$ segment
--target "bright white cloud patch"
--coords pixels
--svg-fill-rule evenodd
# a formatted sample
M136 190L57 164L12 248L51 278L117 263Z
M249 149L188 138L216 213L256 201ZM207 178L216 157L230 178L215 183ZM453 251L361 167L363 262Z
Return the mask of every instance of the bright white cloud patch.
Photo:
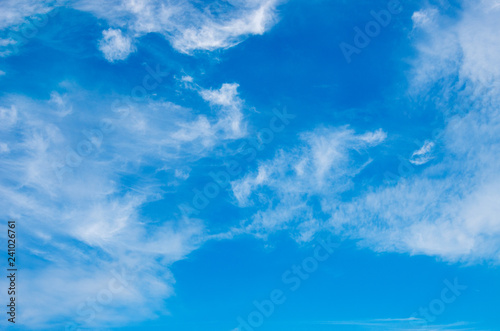
M433 159L432 153L435 146L434 142L426 141L422 147L418 150L413 153L410 159L410 162L416 165L422 165L428 162L432 159Z
M110 1L80 0L75 2L64 4L75 9L89 12L100 18L107 20L112 28L104 31L99 47L109 62L124 60L134 49L135 39L149 33L159 33L169 40L174 48L180 52L189 54L197 50L210 51L232 47L252 35L262 35L277 22L276 10L279 0L226 1L222 0L200 5L197 1L171 1L157 0L139 1L117 0ZM44 14L52 10L57 3L48 3L32 0L9 1L1 7L5 10L0 15L0 30L20 26L29 15ZM8 49L4 50L0 39L0 56L6 56L13 53ZM123 28L129 35L123 36ZM10 41L6 39L4 43Z
M234 14L220 20L207 17L200 18L200 26L182 28L172 40L173 46L183 52L187 53L193 50L213 50L221 48L228 48L238 43L244 37L248 35L262 35L268 28L274 24L275 18L274 9L276 1L255 1L246 3L248 7Z
M361 243L379 251L395 251L438 256L446 260L478 261L485 260L500 261L500 164L499 160L500 150L500 71L496 70L500 49L495 32L500 28L500 6L494 6L495 1L467 2L463 14L455 21L440 18L439 9L432 8L418 12L413 17L416 33L423 33L425 38L416 45L420 55L416 60L410 78L412 95L428 98L430 93L435 93L438 108L445 118L444 126L436 141L427 141L411 155L410 161L415 165L428 164L425 169L408 177L400 177L395 184L383 184L361 190L348 200L339 195L349 191L357 176L369 161L351 157L353 152L380 143L386 135L380 131L360 136L349 130L318 131L301 136L306 145L291 151L280 151L274 159L259 165L258 171L232 183L233 192L239 206L260 208L244 226L246 230L261 236L278 229L288 228L299 241L309 239L324 221L337 233L351 238L362 239ZM440 161L427 164L433 159L437 143L440 147Z
M130 97L98 95L100 91L121 91L122 85L107 81L89 93L66 82L57 86L54 77L43 76L44 88L36 89L32 97L3 93L0 100L0 207L6 217L17 218L26 256L36 268L23 270L20 317L27 329L64 329L69 325L54 325L61 320L72 321L83 329L104 329L169 314L164 300L173 295L175 279L170 265L186 257L210 238L231 238L233 234L248 233L264 238L271 233L285 229L299 242L310 241L319 230L329 229L375 250L430 255L453 261L500 261L500 76L498 36L500 11L498 0L464 1L461 14L446 18L440 8L427 5L412 15L416 55L409 76L412 108L438 109L441 131L437 137L419 137L424 142L409 150L405 162L417 166L415 172L390 184L383 183L378 172L386 163L387 146L399 138L386 128L361 122L346 126L310 126L309 118L296 125L308 129L285 137L297 138L296 145L262 153L253 170L230 178L230 194L218 200L221 205L228 200L242 209L223 216L245 215L238 228L218 221L215 230L202 220L183 217L166 198L155 212L143 212L168 194L185 195L192 200L194 190L176 191L183 181L201 182L201 171L235 157L234 148L242 137L257 145L260 133L252 132L243 92L237 82L210 85L206 62L180 55L177 86L163 86L143 100L133 101ZM106 27L100 40L93 42L109 62L125 61L134 51L141 37L149 33L161 34L180 53L230 48L249 36L265 34L277 21L275 0L182 1L136 0L77 0L67 5L96 16ZM0 16L0 29L18 29L28 15L50 11L53 1L5 1ZM7 56L17 41L6 35L0 39L0 56ZM90 84L91 75L79 77L80 68L64 79ZM38 41L59 55L58 42L44 43L53 30ZM207 74L203 88L195 83L198 71ZM163 96L187 100L188 105L164 100ZM92 310L89 300L108 302ZM17 68L7 66L6 82ZM160 51L150 57L170 61ZM209 165L196 163L209 155ZM156 215L158 209L174 216ZM109 302L101 296L111 291ZM81 57L73 57L68 63L72 65ZM7 280L4 276L0 284L5 289ZM83 68L91 62L83 58Z
M111 62L119 60L123 60L127 58L129 54L135 51L135 48L133 44L131 39L127 36L123 35L122 31L118 29L109 29L103 31L103 37L99 43L99 48L104 55L107 60Z
M219 109L220 119L217 126L224 130L229 137L240 138L246 134L246 129L243 122L243 117L242 110L243 102L239 97L237 92L238 84L223 84L219 90L201 90L200 94L210 105Z
M240 42L249 35L261 35L271 27L276 21L275 11L278 1L274 0L228 1L216 1L212 3L201 5L193 1L168 2L156 0L134 2L117 0L106 2L91 0L80 0L73 5L78 9L91 12L101 18L107 19L113 27L125 27L137 37L152 32L160 33L171 42L174 48L183 53L190 53L197 50L206 50L210 51L233 46Z

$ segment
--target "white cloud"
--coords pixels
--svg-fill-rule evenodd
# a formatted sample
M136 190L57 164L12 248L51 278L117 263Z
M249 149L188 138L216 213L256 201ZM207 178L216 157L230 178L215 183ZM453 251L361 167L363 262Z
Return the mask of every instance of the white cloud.
M215 125L226 133L228 137L237 138L243 137L246 133L246 127L244 127L242 110L243 102L239 97L237 92L238 84L223 84L219 90L211 90L201 89L200 94L210 105L219 109L219 122Z
M306 144L289 151L280 151L274 159L260 164L257 172L232 183L235 199L242 206L252 207L255 203L259 208L242 227L261 236L276 230L286 228L298 240L307 240L328 219L327 226L339 234L360 240L359 243L378 251L389 251L437 256L445 260L475 262L487 260L500 263L500 211L498 203L500 196L500 77L496 59L500 58L500 50L495 33L500 27L500 23L497 19L500 7L493 5L493 1L466 2L462 14L453 19L444 19L439 12L431 10L436 19L431 22L420 17L415 29L416 47L419 53L410 76L411 90L418 103L431 102L443 113L444 125L440 134L425 143L411 155L412 164L427 164L434 156L434 149L439 146L439 160L407 177L401 176L396 183L371 185L357 192L349 191L361 171L370 160L351 156L352 152L381 142L385 136L381 131L372 134L358 135L349 130L323 131L301 135Z
M148 230L137 221L136 225L130 224L119 232L115 232L100 249L93 246L80 247L59 237L47 239L36 238L45 245L36 245L41 249L38 253L45 266L34 271L27 270L24 276L28 280L25 290L33 294L33 299L26 303L20 315L23 319L23 324L31 328L41 329L45 328L54 329L56 320L63 318L73 322L60 325L62 329L74 324L86 328L99 328L123 325L146 318L151 318L168 313L163 301L174 293L173 286L175 281L168 267L174 262L181 259L198 246L199 242L196 238L203 230L194 223L177 224L175 228L167 224L157 228L153 231ZM40 308L54 304L54 309L44 312ZM103 225L109 223L106 218L101 220ZM104 232L107 228L97 228L100 233ZM86 219L75 218L81 222ZM137 309L137 305L141 305L142 309Z
M461 22L456 27L458 41L463 55L460 70L460 76L464 79L468 79L481 85L486 86L489 84L498 84L498 80L500 76L500 67L492 65L500 56L500 46L498 42L498 36L491 31L500 27L497 17L500 13L500 8L495 0L483 0L477 5L470 3Z
M175 175L175 177L185 180L189 178L190 174L190 169L176 169L174 173Z
M59 116L64 117L72 113L73 111L72 106L68 104L67 96L63 95L61 95L55 91L51 93L49 103L50 104L54 105L56 109L55 113Z
M215 108L215 115L195 115L194 111L168 102L118 103L113 113L112 100L94 95L70 85L64 93L53 92L49 101L35 101L25 97L10 95L0 98L0 150L2 154L0 161L0 206L5 216L18 219L24 228L23 237L28 238L23 247L43 261L43 268L38 269L37 274L27 273L24 277L30 285L26 290L37 298L24 305L22 319L30 328L52 327L55 319L65 317L90 328L129 320L132 314L137 320L152 318L158 313L165 313L164 300L173 293L174 279L167 269L171 264L185 257L208 238L201 220L178 218L147 219L140 212L147 203L160 199L164 194L164 187L170 185L156 179L154 175L141 174L142 166L164 169L174 178L189 178L189 164L206 155L218 144L244 135L244 122L238 122L239 132L225 126L241 114L243 103L237 92L237 84L225 84L219 89L201 89L200 93L206 97L208 106ZM141 282L133 282L89 322L84 315L78 313L78 306L85 303L88 295L97 295L110 278L111 270L123 268L131 275L141 273ZM55 302L60 299L57 310L43 311L39 302ZM100 131L100 122L103 118L115 128L111 131ZM178 139L180 129L187 135L199 135L192 139ZM139 303L147 301L148 307L131 313ZM200 124L205 120L206 132L200 135ZM81 122L81 113L85 113L85 123Z
M429 141L425 141L423 146L418 150L413 153L410 159L410 163L417 165L422 165L428 162L434 158L432 155L433 150L435 146L434 142Z
M10 149L6 143L0 142L0 153L9 153Z
M190 53L197 50L211 51L230 47L236 45L249 35L261 35L276 23L276 7L279 1L273 0L229 1L217 1L210 4L200 5L192 1L170 2L156 0L142 1L134 1L116 0L103 3L95 0L80 0L73 5L77 9L90 12L100 18L106 19L113 28L125 28L136 37L155 32L161 34L170 41L173 47L182 53Z
M8 46L16 44L16 40L15 42L14 40L9 38L10 39L0 39L0 57L6 57L12 54L13 52L11 48Z
M299 240L306 240L311 237L311 226L317 229L318 225L313 216L312 199L319 196L322 203L336 204L339 194L352 187L352 179L371 161L366 155L366 149L379 144L385 140L386 134L381 130L357 135L353 130L346 127L334 129L330 128L318 129L301 135L301 147L290 150L280 150L272 160L260 163L256 173L248 175L231 183L234 196L240 206L251 206L253 201L260 206L247 227L248 231L263 235L267 232L278 230L290 223L299 230L298 236ZM359 156L363 156L362 162L354 160ZM262 191L270 192L271 196L262 194Z
M15 40L14 40L10 38L6 39L0 39L0 47L3 47L8 46L14 44L15 44Z
M135 310L133 315L138 319L154 315L154 310L144 309L137 311L134 307L137 303L148 301L154 309L161 309L163 300L172 294L173 277L164 268L182 258L202 243L203 226L197 221L155 220L154 232L147 225L149 221L138 214L139 209L147 202L156 199L160 192L158 186L145 182L125 191L116 172L120 167L120 160L107 156L99 157L97 153L87 157L79 167L66 167L73 172L64 176L61 183L55 173L54 165L68 156L69 147L83 138L71 124L71 116L63 118L49 111L52 102L34 104L28 100L13 98L9 102L15 102L17 111L17 121L11 124L9 130L15 130L20 139L10 137L9 141L11 152L8 158L2 158L0 165L4 174L0 178L1 207L5 215L17 219L26 240L23 248L40 258L44 265L35 272L27 271L24 276L33 299L26 302L20 316L28 328L54 327L53 321L63 317L88 327L104 325L109 322L120 323L129 319L130 315L122 312ZM91 320L87 320L87 314L79 313L78 307L86 303L88 297L99 295L99 291L106 288L111 271L124 268L129 276L141 273L141 281L131 282L123 291L116 295L113 303L102 307ZM123 157L135 158L117 145L112 135L108 134L103 139L107 147ZM55 309L43 310L46 304L55 304Z
M133 44L131 39L127 36L123 35L122 31L117 29L109 29L103 31L103 37L99 43L99 48L105 57L108 61L113 62L119 60L123 60L127 58L129 54L135 51L135 48Z
M214 50L234 46L248 36L262 34L276 22L275 8L278 2L274 0L231 1L220 1L200 7L191 1L177 2L151 1L132 2L128 1L118 1L108 2L104 5L100 2L89 0L81 0L75 6L76 8L94 13L96 16L107 19L114 27L126 27L138 36L153 32L159 33L165 36L179 52L188 53L197 50Z
M2 3L2 11L0 15L0 30L3 29L18 25L24 22L27 17L38 14L44 14L48 12L53 9L55 4L62 1L54 1L50 2L44 1L22 0L3 0Z
M239 96L237 90L239 85L234 83L230 84L222 84L221 89L205 89L197 86L191 89L197 90L200 95L215 111L215 118L210 118L203 114L191 120L177 121L176 125L178 128L175 132L171 134L171 138L177 143L189 143L200 142L200 146L204 149L212 147L217 141L232 140L244 137L247 133L246 125L243 112L244 102Z
M436 18L438 17L439 11L435 8L430 8L422 9L422 10L414 12L412 16L412 20L415 28L423 28L431 26L436 24Z
M425 34L417 44L419 56L414 65L414 71L411 76L415 95L438 100L437 107L444 113L445 125L439 140L443 160L429 166L421 173L415 174L409 178L401 178L395 186L382 186L373 191L358 197L336 209L332 208L330 224L340 232L363 240L364 244L376 249L438 256L446 260L471 262L485 260L500 262L500 211L496 202L500 200L500 138L498 134L500 130L500 74L496 63L500 53L495 32L500 26L497 19L500 8L493 6L493 1L465 2L463 13L453 22L440 17L436 21L448 23L418 26ZM429 141L411 156L414 164L423 164L429 160L434 146Z
M277 21L276 10L279 0L226 1L222 0L200 5L196 0L180 1L150 0L133 1L127 0L98 1L94 0L80 0L66 4L75 9L91 13L101 19L105 19L109 23L110 29L104 31L99 47L109 61L124 60L134 49L135 39L149 33L159 33L171 42L173 47L180 52L188 54L198 50L205 51L211 51L228 48L236 45L251 35L261 35L271 28ZM0 16L0 30L18 28L30 15L44 14L53 9L56 3L49 3L31 0L16 1L10 0L2 6L3 10ZM12 53L8 48L4 50L0 49L0 56L6 56ZM3 43L11 43L7 38ZM126 37L122 31L127 31Z
M0 38L0 57L5 57L14 54L16 49L19 45L36 36L38 32L51 18L54 12L50 13L56 7L66 0L43 1L29 0L4 0L2 3L2 9L0 13L0 32L7 38Z
M4 107L0 107L0 127L3 128L8 128L14 125L17 121L17 111L16 107L12 105L12 106L8 108Z
M252 5L222 20L211 17L204 17L199 19L201 24L180 29L172 39L172 43L174 47L182 52L187 53L193 50L212 50L231 47L241 41L243 37L250 35L261 35L275 23L275 11L276 1L267 1L258 1L246 2Z

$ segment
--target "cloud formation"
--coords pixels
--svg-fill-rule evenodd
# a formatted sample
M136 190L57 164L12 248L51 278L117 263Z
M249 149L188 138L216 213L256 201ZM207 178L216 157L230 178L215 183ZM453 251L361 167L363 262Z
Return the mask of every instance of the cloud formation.
M98 1L94 0L79 0L74 2L22 0L24 1L7 1L0 16L0 32L4 31L5 37L0 34L0 56L12 55L11 44L16 44L26 32L22 28L22 23L29 23L32 30L38 26L37 20L41 17L44 23L48 18L46 14L58 6L62 5L93 14L98 18L106 20L110 28L103 31L103 37L99 44L99 48L108 61L124 60L134 49L135 39L150 33L158 33L168 40L175 49L182 53L191 54L195 51L211 51L228 48L236 45L251 35L262 35L277 22L276 10L279 0L224 1L218 0L199 5L198 1L156 0L133 1L127 0ZM8 36L10 31L18 36L13 39ZM38 15L29 21L28 17Z
M500 104L499 93L500 71L487 68L495 68L494 59L500 56L500 47L493 40L492 26L500 27L496 18L500 12L494 1L483 1L478 3L466 2L463 16L452 23L446 18L431 20L422 20L423 15L438 15L438 8L425 9L414 16L416 29L422 29L426 37L416 45L420 55L416 60L411 78L413 92L427 94L439 84L442 88L432 92L442 97L437 105L445 119L439 142L443 159L429 166L421 173L417 173L407 179L401 178L395 186L380 187L332 211L331 225L339 231L361 239L374 249L432 255L454 261L500 260L500 224L498 204L493 203L500 198L500 163L498 159L500 144L498 134L500 127ZM412 157L412 163L422 165L428 161L434 144L428 141Z
M347 127L338 128L323 128L301 134L300 138L301 146L291 150L280 150L273 159L260 163L256 173L247 174L244 178L232 182L232 190L239 206L248 206L255 205L258 209L246 226L246 231L259 235L263 235L287 227L293 228L297 226L299 240L308 240L318 226L318 222L315 218L315 205L330 205L338 203L339 195L352 187L352 179L370 163L370 159L366 154L368 149L385 141L386 135L382 130L362 134L358 134ZM314 198L318 199L315 204Z
M435 146L434 142L429 141L425 141L424 145L418 150L413 153L410 159L410 163L417 165L422 165L428 162L432 159L433 159L432 152Z
M0 206L6 216L19 220L19 227L27 239L23 247L32 255L30 263L44 262L35 272L27 271L24 276L28 285L24 290L36 299L26 301L21 318L33 327L49 327L56 319L64 317L86 327L104 326L108 323L120 324L134 315L137 320L165 313L164 300L173 294L174 279L168 268L173 263L184 258L207 239L205 225L201 220L185 218L152 218L144 216L141 209L149 203L163 198L165 185L173 185L175 178L187 178L186 166L204 156L220 143L246 136L243 114L244 101L238 97L237 84L223 84L220 89L199 89L200 100L216 110L215 115L194 115L192 110L169 102L144 101L140 103L126 102L127 97L118 97L118 103L104 96L99 98L99 109L91 109L89 99L96 96L75 86L59 92L52 92L50 100L36 101L24 96L8 95L0 99L0 152L2 156L0 163ZM130 281L113 295L113 302L99 304L95 309L87 299L106 292L116 273L122 274ZM144 167L153 167L168 172L173 184L164 183L154 175L139 171ZM148 301L148 307L136 312L137 303ZM86 125L79 122L79 113L86 113ZM50 302L59 308L41 311ZM141 282L132 281L140 273ZM55 305L58 300L66 303Z
M111 62L119 60L123 60L127 58L130 53L134 52L135 48L132 43L132 40L128 37L123 35L122 30L113 29L103 30L103 37L99 43L99 48L104 55L107 60Z
M309 133L302 136L307 147L298 147L293 151L280 151L274 159L261 164L257 172L233 183L234 196L240 206L259 206L245 226L247 230L261 236L276 230L287 228L299 240L306 240L326 225L339 235L360 240L360 244L376 250L436 256L449 261L477 262L486 260L500 263L500 209L496 201L500 201L500 163L498 157L500 150L500 74L495 63L500 56L500 47L492 27L500 27L497 19L500 8L496 1L492 1L464 2L463 14L455 18L446 17L437 6L425 8L413 14L415 46L419 55L415 60L409 77L410 83L411 102L424 103L434 99L444 119L441 130L427 141L411 155L410 162L423 168L407 177L400 176L395 183L383 183L367 186L356 192L351 189L354 183L364 183L357 175L369 164L369 159L352 158L352 152L383 142L386 134L381 131L359 135L347 129ZM439 160L428 162L435 157L434 153L439 153Z

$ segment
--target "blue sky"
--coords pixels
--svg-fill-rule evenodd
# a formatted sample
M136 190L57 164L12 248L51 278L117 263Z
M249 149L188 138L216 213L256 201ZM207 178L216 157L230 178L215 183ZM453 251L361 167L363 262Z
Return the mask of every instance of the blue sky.
M0 9L0 207L4 221L17 220L18 302L15 326L2 317L2 328L25 330L290 330L498 330L500 239L500 90L499 0L363 1L290 0L162 1L158 0L66 1L1 0ZM4 276L0 286L9 287Z

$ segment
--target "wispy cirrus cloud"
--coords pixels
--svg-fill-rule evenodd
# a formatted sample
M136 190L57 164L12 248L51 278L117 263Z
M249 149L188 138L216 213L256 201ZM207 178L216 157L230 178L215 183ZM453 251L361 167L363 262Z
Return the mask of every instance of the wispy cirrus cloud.
M19 25L25 21L27 17L37 14L43 14L48 12L53 9L56 4L63 2L58 0L40 1L24 0L18 1L10 0L2 1L2 11L0 15L0 30Z
M195 114L192 109L162 101L143 101L139 103L114 103L111 97L99 96L98 110L90 106L97 96L74 85L69 85L51 93L51 98L43 101L17 95L6 95L0 99L0 135L2 159L0 163L0 205L6 216L19 220L19 227L27 239L24 247L31 255L31 263L43 263L43 267L25 273L26 293L36 297L23 307L23 320L31 327L53 327L56 319L66 318L87 328L130 321L130 315L139 320L168 312L163 301L173 294L174 276L167 270L171 264L184 258L207 240L205 224L201 220L182 217L147 218L141 211L147 204L162 199L165 183L154 174L143 173L140 169L151 167L164 170L167 178L187 178L186 170L190 163L202 158L221 142L237 139L246 135L244 119L244 101L238 95L238 84L225 84L219 89L200 89L198 98L216 109L215 114ZM129 281L122 291L115 294L112 302L94 308L86 301L90 294L96 296L103 291L116 272L123 273L130 279L141 273L141 282ZM64 302L51 311L42 311L45 304ZM147 302L149 307L132 313L138 302ZM109 124L109 130L99 129L102 120ZM79 121L82 112L86 113L85 124ZM205 131L200 130L200 121L205 123ZM184 134L185 140L178 135L182 129Z
M422 165L428 162L434 158L432 155L433 150L436 144L430 141L425 141L423 146L412 154L410 158L410 162L416 165Z
M347 127L339 128L322 128L301 134L301 146L294 149L278 151L274 158L260 163L257 171L231 183L234 196L240 206L256 206L257 210L250 220L246 230L261 235L286 227L297 228L299 240L309 240L315 229L319 229L318 222L314 216L315 212L313 207L315 198L319 204L336 204L340 194L349 189L353 184L352 179L371 161L365 153L368 149L385 141L386 135L382 130L360 134Z
M115 29L109 29L103 31L103 37L99 43L99 48L104 55L107 60L111 62L119 60L123 60L127 58L130 53L134 52L135 48L130 37L124 36L121 30Z
M236 45L249 36L256 35L261 35L271 28L277 21L277 7L280 1L276 0L226 1L219 0L201 4L197 1L184 1L156 0L140 1L116 0L103 2L92 0L80 0L75 2L53 1L41 1L24 0L20 2L10 1L3 5L4 9L0 15L0 30L7 32L11 30L22 35L24 31L18 31L21 24L26 22L29 16L48 13L56 7L62 5L93 14L97 17L107 21L110 28L103 31L103 39L97 44L107 61L125 60L134 50L135 39L150 33L157 33L166 38L177 51L191 55L195 51L210 51L229 48ZM18 41L8 37L0 39L1 55L6 56L12 54L8 46ZM34 25L31 29L37 29Z
M498 8L493 6L493 1L483 1L478 3L466 2L463 15L455 21L448 19L429 19L422 22L422 15L441 15L436 8L424 9L414 16L415 26L426 34L424 40L416 42L419 53L411 78L413 91L424 95L430 93L430 88L440 87L435 93L443 97L439 99L438 107L445 119L443 133L439 142L443 159L429 166L421 173L415 174L407 180L401 179L395 186L381 187L344 205L332 214L331 224L355 237L363 239L367 245L379 250L390 250L439 256L447 260L475 261L484 259L498 262L500 249L498 243L500 224L497 216L500 211L494 202L500 198L498 194L500 185L499 138L500 120L498 91L500 75L497 71L488 69L494 66L494 58L500 55L500 48L493 42L492 25L498 25L494 18L498 15ZM429 160L434 143L426 142L422 148L414 153L410 161L422 165Z
M158 1L154 0L141 2L117 1L111 1L104 4L91 0L80 0L73 6L77 9L90 12L100 18L106 19L113 28L126 29L128 34L136 38L149 33L159 33L169 40L173 47L180 52L189 54L196 50L211 51L232 47L251 35L261 35L276 23L276 7L279 1L273 0L231 1L214 1L201 5L193 1Z
M146 177L131 190L124 189L119 179L128 171L123 169L121 175L117 173L124 156L134 158L126 149L120 149L111 135L105 137L102 143L122 157L118 158L103 152L85 160L85 164L75 168L60 181L56 175L54 165L68 153L68 149L75 137L63 129L70 129L70 115L63 119L51 110L50 101L44 105L13 96L8 102L17 104L8 109L12 121L2 129L1 139L5 142L1 163L0 192L3 214L18 220L18 227L26 240L23 248L30 254L29 263L43 263L43 267L35 270L26 269L24 275L26 282L25 290L34 300L26 300L21 316L26 326L35 328L54 327L54 321L63 317L89 327L128 320L123 314L123 309L133 309L134 302L149 301L153 306L135 315L139 319L165 309L162 304L163 300L172 294L173 276L154 262L161 259L166 266L184 257L203 242L203 223L195 220L153 220L144 218L139 211L145 204L158 198L161 193L159 185ZM141 271L146 278L145 282L130 282L120 294L115 296L115 302L105 306L105 311L94 309L86 301L89 295L97 295L111 277L112 270L122 270L129 278ZM57 309L43 311L47 304L53 304ZM150 222L154 222L154 234L150 233Z
M426 330L455 330L468 331L477 330L471 323L463 322L458 322L446 324L438 324L430 326L421 326L417 327L410 325L413 323L418 322L418 318L386 318L384 319L358 320L344 321L320 321L312 324L325 325L336 325L368 327L374 330L403 330L407 331Z

